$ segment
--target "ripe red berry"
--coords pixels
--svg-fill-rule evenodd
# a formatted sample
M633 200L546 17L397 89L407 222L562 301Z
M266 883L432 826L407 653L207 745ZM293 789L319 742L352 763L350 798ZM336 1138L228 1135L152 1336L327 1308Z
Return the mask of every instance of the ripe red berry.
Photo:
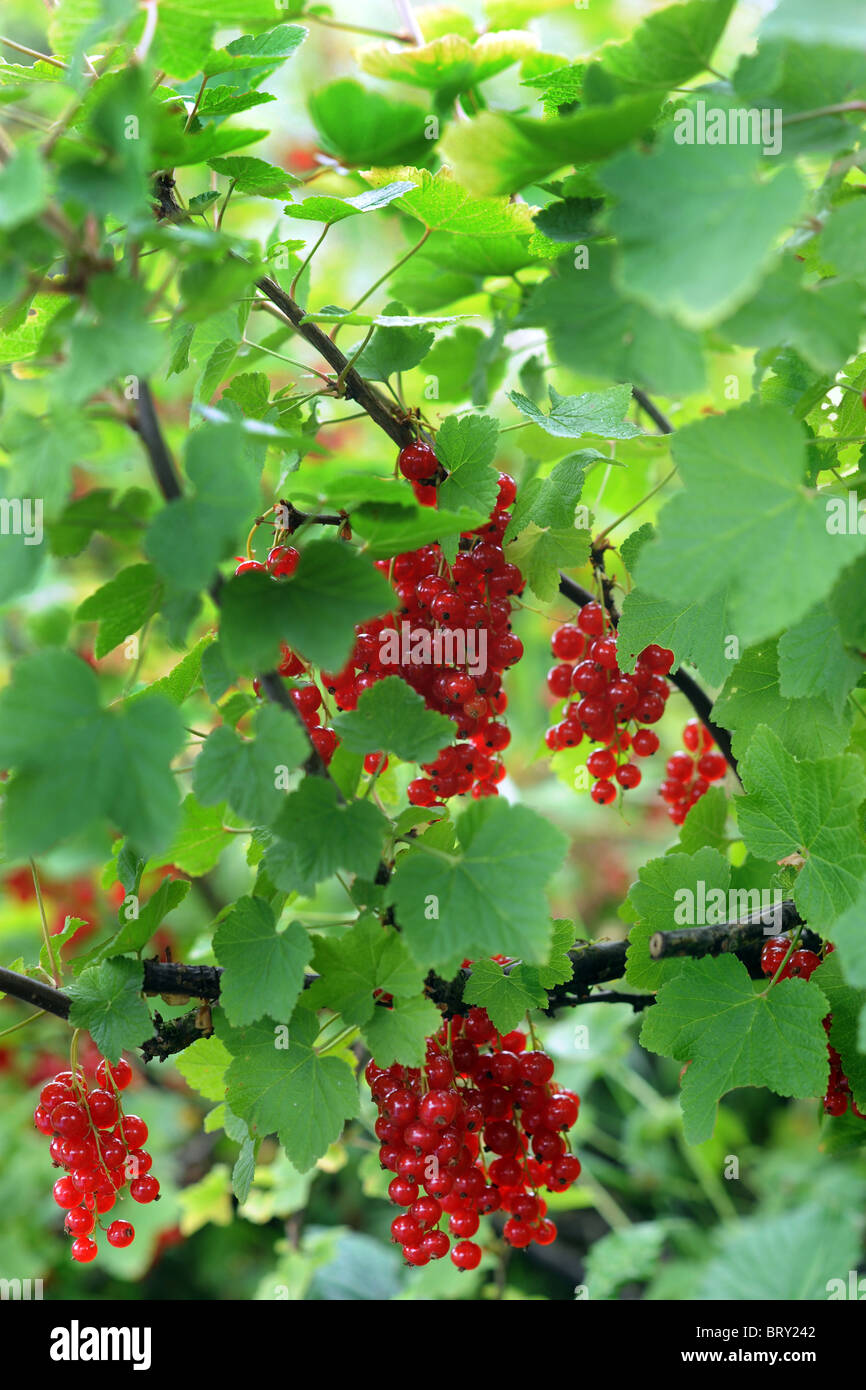
M249 559L243 559L237 566L235 572L235 577L245 573L253 571L266 571L266 565L257 561Z
M639 785L642 779L642 774L639 768L634 764L628 763L620 766L616 769L615 776L617 782L625 789L633 789Z
M95 1215L79 1205L67 1211L64 1225L67 1233L77 1236L88 1236L93 1231L95 1224Z
M133 1074L132 1068L127 1060L121 1056L116 1064L109 1064L104 1059L97 1065L96 1078L99 1088L111 1091L111 1080L118 1089L125 1089L130 1084Z
M95 1241L86 1236L81 1236L72 1242L71 1251L72 1259L77 1262L84 1263L89 1263L95 1258L98 1252L98 1247Z
M148 1175L133 1179L129 1186L129 1192L132 1199L141 1204L149 1203L158 1197L160 1186L158 1180L148 1174Z
M593 601L582 607L577 619L577 625L583 634L595 636L599 635L604 631L605 619L604 611L599 603Z
M616 789L612 782L606 779L602 779L595 782L591 789L590 794L593 801L600 805L607 805L613 802L616 798Z
M83 1106L75 1102L64 1101L54 1108L50 1117L51 1124L56 1132L66 1138L74 1139L83 1137L89 1133L89 1121L87 1113Z
M134 1227L129 1222L122 1220L116 1220L110 1224L107 1233L107 1241L116 1248L125 1248L133 1242L135 1235Z
M659 746L659 736L651 729L638 729L634 734L632 741L632 748L635 754L640 757L650 756L656 752Z
M482 1253L480 1247L472 1241L462 1240L451 1251L451 1259L459 1271L476 1269L480 1262Z
M422 442L416 442L403 448L398 457L398 467L402 475L408 480L414 482L421 482L435 476L438 468L438 463L435 452L429 445Z
M94 1126L98 1129L105 1129L112 1128L117 1122L119 1110L115 1095L104 1090L93 1090L87 1098L87 1104Z
M574 662L582 656L585 646L585 636L577 626L572 624L564 624L555 631L552 637L551 644L553 654L562 661Z
M123 1137L129 1149L140 1148L146 1143L148 1136L148 1128L143 1119L135 1114L125 1115L121 1123L121 1129Z
M273 577L289 577L295 573L300 560L300 552L292 546L275 546L269 552L267 558L267 567Z

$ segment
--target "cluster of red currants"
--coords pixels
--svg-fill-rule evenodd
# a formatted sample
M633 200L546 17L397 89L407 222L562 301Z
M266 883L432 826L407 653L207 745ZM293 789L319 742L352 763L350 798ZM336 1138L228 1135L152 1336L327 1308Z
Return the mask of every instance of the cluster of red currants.
M618 666L617 639L602 605L591 601L582 608L575 623L560 626L552 636L552 652L559 662L548 671L547 683L550 693L558 699L569 699L561 720L546 731L545 740L551 752L577 746L585 737L604 746L587 757L587 768L594 780L590 795L597 804L606 805L616 800L617 784L624 790L638 787L643 776L637 764L628 760L629 748L638 758L652 755L659 747L658 734L644 726L630 730L629 725L648 726L660 720L670 692L665 677L674 663L674 653L653 643L641 650L633 674L624 674Z
M790 940L784 936L778 936L769 939L763 946L761 956L761 968L764 974L771 977L781 968L778 979L797 978L808 980L821 963L821 958L813 951L801 948L793 951L786 962L785 958L790 946ZM830 1060L830 1071L827 1091L822 1101L824 1112L832 1116L840 1116L846 1112L850 1101L852 1113L859 1118L866 1118L850 1094L850 1084L844 1072L839 1053L829 1041L833 1015L829 1013L823 1020L824 1029L828 1036L828 1052ZM836 948L829 942L825 948L828 954Z
M511 598L524 590L524 580L518 568L506 561L502 543L517 489L512 477L500 473L497 500L486 524L462 536L460 551L450 565L437 542L375 562L393 585L398 602L395 611L357 626L354 648L341 672L320 672L322 686L339 710L354 710L363 692L387 676L399 676L423 697L428 707L449 716L455 725L455 741L442 748L407 787L410 804L431 808L454 795L495 796L506 773L498 754L510 743L510 732L499 718L507 705L501 674L523 656L523 644L511 630ZM327 764L339 744L335 731L322 724L323 694L302 659L284 645L278 670L283 677L303 680L289 692L320 755ZM421 441L401 450L398 467L424 505L436 505L437 481L443 473L433 450ZM370 775L381 771L388 761L379 750L370 750L363 765Z
M113 1209L118 1195L128 1185L129 1196L141 1205L159 1198L159 1181L149 1174L153 1158L142 1148L149 1134L144 1120L133 1114L124 1115L120 1092L130 1084L133 1070L123 1057L114 1066L101 1059L96 1074L97 1086L88 1092L83 1071L62 1071L43 1086L34 1116L35 1127L50 1140L50 1155L55 1166L65 1168L67 1173L55 1182L53 1192L56 1203L67 1212L64 1229L74 1237L71 1250L73 1260L89 1264L98 1254L97 1242L92 1237L98 1218ZM105 1232L109 1244L122 1249L132 1243L136 1232L127 1220L113 1220Z
M572 1185L582 1170L578 1159L569 1152L563 1133L572 1127L578 1116L579 1096L552 1083L554 1063L542 1050L527 1050L527 1037L518 1030L500 1036L483 1008L473 1007L465 1017L453 1017L428 1041L424 1068L366 1066L365 1075L380 1113L375 1125L382 1166L395 1174L387 1189L392 1202L406 1210L391 1222L392 1239L402 1246L407 1264L421 1266L449 1254L460 1271L478 1267L482 1249L472 1238L478 1232L481 1216L500 1211L507 1214L502 1237L514 1248L551 1244L558 1234L539 1189L560 1193ZM447 1216L448 1232L439 1225Z
M684 749L676 751L667 761L666 778L661 784L659 791L668 808L668 814L675 825L681 825L692 806L706 793L711 783L721 780L725 775L727 766L724 756L715 749L713 738L708 729L697 718L691 718L683 729Z

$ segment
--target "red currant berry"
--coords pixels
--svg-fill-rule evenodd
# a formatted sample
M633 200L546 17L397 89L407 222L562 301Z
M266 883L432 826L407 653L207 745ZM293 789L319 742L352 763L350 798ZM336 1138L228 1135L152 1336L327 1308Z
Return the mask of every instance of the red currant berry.
M122 1220L116 1220L108 1226L107 1237L108 1243L117 1248L125 1248L133 1242L135 1235L134 1227L129 1222Z
M273 577L290 577L297 569L300 559L300 552L292 546L275 546L269 552L267 558L267 567Z
M160 1186L158 1180L148 1175L133 1179L129 1186L129 1193L133 1200L142 1204L150 1203L158 1197Z
M74 1261L82 1263L89 1263L95 1258L98 1252L98 1247L95 1241L86 1236L82 1236L74 1240L71 1247L71 1256Z
M480 1247L474 1242L467 1240L462 1240L451 1251L451 1259L457 1269L463 1271L476 1269L480 1262L482 1253Z

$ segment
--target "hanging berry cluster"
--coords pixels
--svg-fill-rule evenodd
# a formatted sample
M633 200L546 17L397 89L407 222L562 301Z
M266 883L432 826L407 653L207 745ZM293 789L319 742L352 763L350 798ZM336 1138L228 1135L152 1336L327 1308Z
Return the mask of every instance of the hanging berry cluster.
M423 1069L368 1064L364 1073L379 1111L375 1127L382 1166L395 1174L387 1189L392 1202L406 1210L392 1220L391 1231L408 1264L420 1266L449 1254L458 1270L475 1269L481 1260L481 1247L475 1240L481 1216L500 1211L508 1214L502 1236L514 1248L551 1244L558 1234L539 1189L561 1193L579 1177L581 1164L569 1151L564 1134L578 1119L579 1096L552 1083L554 1063L542 1050L527 1050L527 1036L518 1030L502 1035L497 1032L484 1009L475 1007L464 1018L454 1017L429 1040ZM439 1225L447 1217L448 1231Z
M502 473L494 506L486 524L461 536L460 551L450 565L436 542L374 562L393 585L398 602L395 611L357 626L354 648L341 672L321 672L321 684L340 711L354 710L362 693L387 676L399 676L425 699L426 706L448 716L455 725L454 741L443 747L408 786L409 803L428 808L456 795L472 794L476 798L495 795L507 772L498 756L510 742L510 731L499 718L507 705L501 674L523 656L523 644L511 630L511 600L522 592L525 582L518 567L506 561L502 543L517 490L513 478ZM300 682L289 692L321 757L327 764L338 746L337 734L321 721L325 708L322 693L302 659L283 644L278 671L283 676ZM397 465L422 504L435 507L442 471L432 447L419 441L401 450ZM293 573L298 551L278 546L271 550L266 565L244 560L235 572L267 568L275 578ZM372 774L382 770L388 761L379 750L368 750L364 770ZM413 640L405 650L401 639L405 623Z
M761 969L766 976L773 977L785 961L778 979L795 978L809 979L822 960L816 953L806 949L796 949L785 962L790 943L786 936L777 936L769 939L763 946L761 956ZM828 1049L830 1068L827 1092L821 1101L826 1114L836 1117L843 1115L850 1105L852 1113L859 1118L866 1119L866 1114L859 1109L851 1094L849 1081L844 1072L839 1053L829 1041L829 1036L833 1018L832 1014L827 1014L823 1020L823 1027L828 1036ZM831 942L826 948L826 954L832 952L834 948Z
M605 805L615 801L618 786L624 790L636 788L643 778L639 766L628 759L628 750L641 759L658 751L658 734L646 726L656 723L663 714L670 691L665 677L674 663L674 653L653 643L641 650L633 674L624 674L618 666L617 639L602 605L593 601L582 607L575 624L561 625L552 636L552 652L559 662L548 671L547 686L556 699L569 699L560 721L547 730L545 740L551 752L578 746L584 737L603 746L589 754L586 767L594 780L590 795L597 804Z
M687 722L683 731L684 749L676 751L667 761L666 776L659 789L660 795L667 805L669 815L674 824L681 825L692 806L706 793L711 783L721 780L726 772L726 759L715 748L714 741L708 729L695 717Z
M153 1158L142 1148L148 1137L147 1124L135 1114L124 1114L120 1092L130 1084L133 1070L123 1057L114 1066L101 1059L96 1072L97 1086L88 1091L83 1070L60 1072L43 1086L34 1116L36 1128L51 1140L49 1151L54 1165L67 1170L54 1184L53 1193L57 1205L66 1210L65 1229L74 1239L71 1248L72 1260L89 1264L98 1254L98 1244L92 1237L99 1217L110 1211L125 1188L134 1201L143 1205L159 1198L159 1181L149 1173ZM120 1218L104 1228L109 1245L120 1248L130 1245L135 1237L134 1226Z

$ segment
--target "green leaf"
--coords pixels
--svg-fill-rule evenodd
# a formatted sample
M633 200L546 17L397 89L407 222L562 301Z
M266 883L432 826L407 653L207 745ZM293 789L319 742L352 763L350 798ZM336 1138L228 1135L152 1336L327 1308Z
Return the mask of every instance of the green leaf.
M279 932L271 906L261 898L243 897L237 900L230 911L221 921L214 936L214 953L224 972L221 982L220 1003L233 1027L251 1023L265 1015L289 1019L303 987L305 968L313 955L313 945L308 934L300 923L293 921Z
M232 181L236 192L274 199L282 199L297 185L298 179L278 166L252 156L228 156L208 159L209 166Z
M19 145L0 171L0 229L4 230L19 226L37 216L45 207L49 197L49 183L47 171L37 146L31 143L24 143Z
M167 850L160 856L149 861L148 870L171 864L194 878L198 878L209 872L215 865L221 853L227 846L230 837L223 828L223 818L224 806L204 809L190 793L181 804L181 818L179 828Z
M308 997L311 1006L329 1008L341 1015L347 1024L363 1025L372 1018L377 1009L374 992L379 991L397 998L409 999L421 993L426 970L412 961L399 934L383 926L376 916L366 915L336 941L320 935L316 941L313 965L319 976L310 989Z
M235 549L249 517L255 515L259 504L259 491L256 473L242 458L243 436L239 425L232 423L223 425L205 424L190 435L186 446L185 471L195 490L194 495L170 502L155 516L146 536L145 549L159 571L171 583L181 590L200 590L208 585L219 562Z
M584 1278L594 1300L612 1300L622 1286L647 1281L657 1272L668 1232L668 1224L666 1220L642 1221L613 1230L594 1242L588 1254Z
M823 696L784 697L779 686L778 644L774 642L747 649L728 677L713 707L713 720L733 732L732 748L737 758L744 754L758 725L769 726L792 756L806 758L827 757L843 751L849 739L850 717L840 719L840 712Z
M463 812L456 824L457 845L451 853L427 844L423 836L398 862L386 894L414 958L434 968L455 971L466 956L474 959L501 953L536 964L545 962L552 933L544 893L545 885L562 863L566 841L559 830L527 807L491 800Z
M586 434L598 435L610 439L629 439L641 434L641 430L631 422L622 418L631 405L631 390L628 385L616 386L598 393L584 393L578 396L562 396L552 385L548 387L551 407L546 414L522 393L515 391L508 392L509 398L520 412L551 435L558 437L579 438Z
M856 899L866 872L866 850L857 828L857 810L866 795L866 775L858 758L849 756L799 762L787 753L777 735L761 725L751 739L746 757L740 762L740 775L748 794L735 800L739 827L746 846L756 857L775 862L796 852L806 857L794 887L794 900L802 917L822 931Z
M335 1056L319 1057L312 1046L319 1030L315 1015L301 1009L293 1020L286 1046L270 1021L262 1020L245 1028L226 1030L224 1041L234 1056L228 1071L227 1101L233 1112L247 1121L256 1134L263 1137L276 1132L291 1162L302 1172L307 1172L339 1137L347 1121L358 1115L358 1091L353 1072L344 1060ZM218 1035L224 1035L218 1024Z
M152 1031L151 1016L142 996L142 968L140 963L123 957L116 957L84 970L67 990L72 1002L68 1021L73 1028L83 1028L89 1031L96 1045L110 1063L116 1063L124 1050L136 1049Z
M62 948L73 938L80 928L89 925L84 919L67 915L60 930L51 932L51 948L55 960L60 960ZM42 969L48 976L52 973L52 964L47 945L43 944L40 949L39 961Z
M216 1035L198 1040L175 1057L175 1066L190 1086L204 1098L219 1103L224 1100L226 1091L225 1075L232 1056Z
M518 965L506 974L499 963L491 959L483 959L475 962L464 989L464 1002L485 1008L495 1027L501 1032L507 1032L516 1027L529 1009L545 1007L547 1003L546 992L531 975L527 979L529 968Z
M803 359L820 372L835 372L857 351L864 293L849 283L821 284L807 287L802 284L803 270L793 259L783 262L768 275L753 298L720 326L719 332L730 341L760 347L791 346L799 352Z
M829 701L837 718L841 715L849 693L864 673L863 657L849 650L844 643L838 620L825 602L818 606L781 636L778 649L780 690L783 696L797 699L821 697Z
M66 333L66 359L54 375L53 381L58 397L71 405L81 405L105 385L128 376L145 379L159 368L163 357L164 337L150 322L147 308L149 293L144 285L115 274L103 274L89 278L87 299L81 305Z
M723 787L717 785L711 787L688 812L685 821L681 827L678 841L668 852L680 851L686 854L693 854L703 847L711 847L726 852L728 844L726 829L729 803Z
M602 183L618 201L610 216L610 225L619 242L620 258L616 280L622 290L656 312L670 314L689 328L698 329L721 321L755 292L780 236L798 219L804 204L804 189L796 169L785 165L769 180L762 172L760 147L746 144L705 145L677 143L678 130L667 131L649 156L630 150L619 155L598 172ZM731 238L728 228L736 222L742 234ZM669 217L672 206L680 210L676 220Z
M411 166L372 170L366 176L374 187L381 187L397 181L414 183L414 190L395 201L394 207L416 219L432 231L446 233L453 249L451 255L462 263L465 238L476 255L484 241L516 237L529 238L535 229L529 205L513 203L504 197L473 197L455 178L449 168L443 166L436 174Z
M833 1296L830 1291L841 1284L848 1297L848 1271L857 1268L860 1239L850 1204L841 1203L832 1211L824 1200L791 1210L789 1203L781 1214L744 1217L719 1232L719 1251L706 1266L694 1297L706 1300L744 1301L752 1303L766 1299L768 1289L772 1289L774 1298L784 1299L786 1304L801 1301L824 1301Z
M390 1007L375 1007L369 1020L362 1027L362 1036L376 1063L381 1066L389 1066L395 1062L419 1068L425 1061L427 1039L441 1026L442 1015L432 1001L420 995L412 999L397 1001Z
M863 40L863 15L858 0L823 0L819 9L805 0L780 0L779 4L764 19L761 28L762 35L772 38L785 37L807 46L815 44L833 45L843 48L849 47L861 53Z
M415 183L403 181L389 184L364 191L357 195L344 198L325 195L309 195L301 200L286 205L284 211L290 218L323 222L330 225L353 216L383 208L415 187Z
M404 761L422 763L432 760L453 736L453 723L446 716L426 707L423 697L396 675L386 677L361 694L356 710L337 716L334 727L343 745L351 752L364 753L379 751L392 754Z
M519 493L506 534L508 560L519 565L533 591L542 599L551 600L558 589L559 568L572 568L585 563L589 556L590 534L577 510L588 465L601 455L588 449L569 456L556 465L546 479L533 478Z
M599 62L605 75L614 79L619 88L635 91L658 89L669 90L679 87L708 68L734 6L735 0L688 0L688 3L671 5L646 17L624 43L608 45L600 51Z
M227 801L236 815L250 825L270 824L282 805L286 795L276 786L281 770L292 771L309 755L310 747L307 735L290 713L271 704L257 711L253 723L254 738L243 738L225 725L216 728L208 735L194 764L192 783L194 793L201 805L213 805Z
M376 327L367 344L355 359L357 348L349 353L358 372L367 379L385 382L395 373L409 370L416 366L426 357L435 338L434 332L417 325L413 327ZM384 309L387 315L405 313L405 306L393 301Z
M273 665L281 639L319 667L332 671L340 670L353 647L355 624L390 610L394 594L386 580L364 556L342 542L324 539L310 542L304 547L298 569L289 581L278 582L259 572L250 572L229 581L222 591L221 641L229 664L240 670L268 669Z
M56 556L67 557L80 554L97 530L120 543L137 542L143 523L150 514L153 503L152 495L140 488L129 488L114 502L114 493L106 489L94 489L69 503L57 521L51 524L48 529L52 552Z
M725 680L730 670L730 660L726 654L726 639L729 634L726 593L721 590L707 599L695 600L686 590L676 602L655 597L639 586L634 586L623 601L617 639L620 666L623 671L632 671L640 651L653 642L674 651L676 668L685 660L695 664L707 680L716 685Z
M650 938L656 931L668 931L684 925L712 925L728 921L728 891L730 883L730 865L722 853L712 848L702 848L696 854L672 853L649 861L639 870L638 881L631 886L627 900L636 914L636 920L630 931L626 962L626 977L628 984L638 989L655 990L679 973L683 963L682 959L655 960L650 957L648 947ZM696 922L698 903L705 903L712 911L701 914L707 921Z
M568 165L592 163L614 153L651 127L661 101L658 94L620 96L608 105L585 106L575 114L546 121L488 110L471 120L450 125L438 147L464 187L479 195L512 194Z
M659 518L657 538L641 551L635 578L651 593L676 602L685 590L694 600L707 599L728 584L731 628L747 645L758 642L803 617L830 589L843 568L864 548L866 537L829 534L827 510L818 497L809 497L803 486L805 463L802 429L781 406L752 404L689 424L675 434L670 448L685 487L665 505ZM707 517L713 517L713 544L707 546L703 532ZM749 508L743 508L742 497L749 496Z
M95 821L108 820L127 833L144 852L155 852L169 841L178 820L178 794L169 765L185 738L180 714L170 702L157 694L128 708L103 710L99 704L96 672L71 652L54 650L25 658L16 665L12 681L0 694L0 763L16 772L7 786L6 852L12 857L36 855Z
M827 222L821 235L820 247L822 260L830 263L842 278L851 278L860 275L859 251L866 229L866 206L858 199L835 208Z
M263 861L266 872L277 887L307 896L317 884L341 869L368 878L373 878L380 859L387 823L379 810L370 801L356 801L340 806L336 787L324 779L307 776L297 790L287 798L272 827L276 840L267 851Z
M163 693L176 705L182 705L190 695L201 683L201 670L203 657L214 642L213 635L207 634L194 645L176 666L165 676L127 697L125 702L127 705L152 693Z
M385 166L407 162L428 152L429 143L426 137L428 117L424 109L413 103L393 100L350 79L339 79L319 88L309 96L309 110L318 133L322 149L345 165L356 167Z
M185 880L165 878L141 909L136 917L130 918L111 938L87 957L87 966L94 965L111 956L118 956L133 952L140 953L154 934L158 931L164 920L186 897L192 884Z
M449 33L424 44L397 45L384 43L365 46L357 53L357 60L362 70L377 78L396 81L455 96L499 73L537 49L537 40L530 34L517 31L502 31L484 34L472 42L461 34Z
M764 1086L782 1096L816 1096L824 1093L827 1076L826 1038L820 1022L827 1011L827 1001L815 984L798 979L783 980L770 989L765 982L752 982L743 964L730 954L713 959L685 960L676 976L661 987L656 1005L645 1014L639 1041L647 1049L689 1064L682 1081L681 1096L686 1141L694 1145L712 1137L718 1101L729 1091L744 1086Z
M80 621L98 621L99 627L94 650L96 658L100 659L115 648L125 637L139 630L156 609L162 590L162 585L152 565L141 564L127 567L80 604L75 615Z
M704 386L704 366L699 338L691 331L626 296L613 284L614 252L609 246L596 246L586 269L577 269L570 263L558 262L556 272L531 291L526 306L520 311L516 327L544 327L548 332L557 362L591 378L631 382L666 395L691 394Z
M308 31L300 26L281 24L268 32L256 35L243 35L227 44L225 49L213 51L207 58L202 67L203 74L209 77L228 72L239 72L255 69L265 71L275 68L294 53L304 41Z

